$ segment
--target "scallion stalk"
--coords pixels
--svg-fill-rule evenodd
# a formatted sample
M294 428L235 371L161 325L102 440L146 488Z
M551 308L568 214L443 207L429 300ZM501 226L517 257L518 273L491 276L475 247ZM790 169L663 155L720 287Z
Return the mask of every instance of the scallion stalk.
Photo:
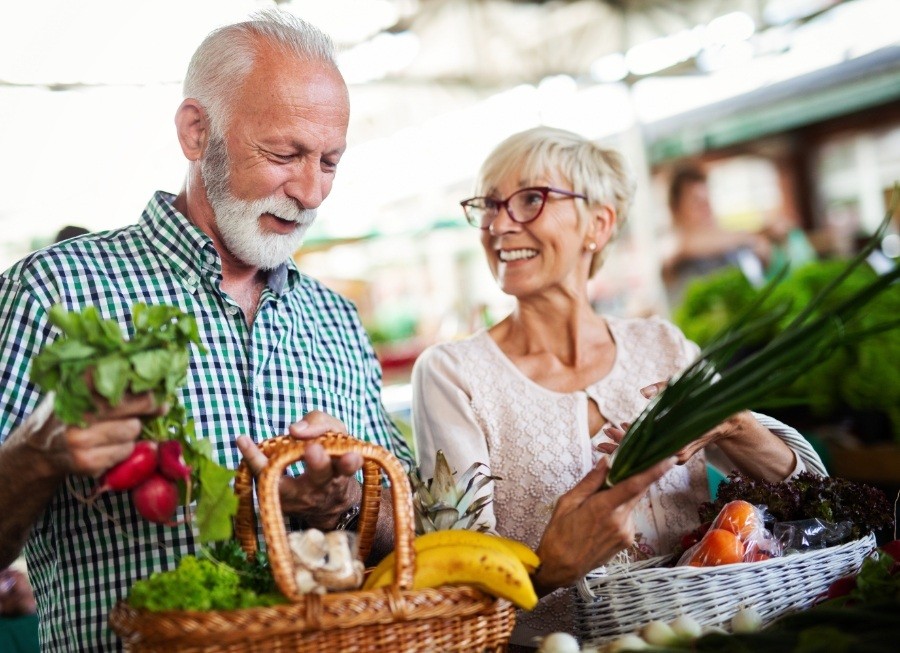
M759 335L767 333L786 314L786 306L764 313L763 306L784 275L784 270L764 288L742 315L716 336L691 365L674 377L633 422L612 457L607 482L610 486L667 458L734 414L764 402L770 405L778 403L779 394L804 373L828 357L836 347L865 338L882 331L900 326L900 320L855 330L851 328L863 307L900 278L900 266L896 265L835 307L823 309L824 302L868 256L880 242L900 201L900 186L895 186L891 206L872 238L835 278L779 333L770 339L767 344L732 366L726 365L737 351L758 341Z

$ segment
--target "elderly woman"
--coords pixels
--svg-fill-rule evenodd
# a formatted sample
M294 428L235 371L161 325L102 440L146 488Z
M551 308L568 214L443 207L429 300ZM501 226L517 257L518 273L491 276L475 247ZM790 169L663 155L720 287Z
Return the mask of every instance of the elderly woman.
M510 136L490 154L477 177L476 196L462 202L469 223L479 229L489 268L503 292L517 299L511 315L464 340L432 346L418 359L413 372L413 420L420 464L426 477L432 472L436 451L442 449L453 469L463 470L478 460L504 480L493 483L493 502L484 513L488 526L497 533L525 542L536 549L543 563L532 579L543 598L534 612L520 615L512 643L534 646L535 636L558 630L571 631L572 608L566 587L625 548L637 544L646 553L669 553L682 534L698 525L697 505L709 499L706 465L708 458L727 472L735 468L759 478L782 480L803 470L826 473L817 455L797 432L768 417L747 412L737 414L678 454L678 466L656 467L651 473L629 479L634 496L599 490L605 477L608 455L621 437L620 424L634 420L664 381L690 364L699 351L671 322L657 318L625 318L595 314L589 301L586 283L601 265L606 248L625 224L635 185L620 154L564 130L539 127Z

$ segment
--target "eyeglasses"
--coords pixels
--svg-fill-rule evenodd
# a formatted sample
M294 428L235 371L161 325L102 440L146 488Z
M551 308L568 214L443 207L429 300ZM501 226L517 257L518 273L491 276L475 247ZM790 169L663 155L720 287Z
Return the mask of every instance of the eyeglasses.
M588 199L585 195L565 190L545 186L523 188L513 193L505 201L490 197L474 197L460 202L469 223L473 226L484 230L488 229L495 218L499 215L501 208L505 208L510 218L517 223L523 224L535 220L541 213L546 203L549 193L555 193L571 198Z

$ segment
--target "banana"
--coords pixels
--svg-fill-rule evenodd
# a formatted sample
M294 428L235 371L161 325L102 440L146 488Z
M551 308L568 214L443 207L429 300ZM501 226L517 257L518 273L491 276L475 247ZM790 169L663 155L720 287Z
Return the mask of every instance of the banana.
M417 554L434 547L443 546L481 546L511 553L523 564L529 574L535 571L540 563L540 559L531 548L519 541L495 535L476 531L461 529L435 531L424 534L415 538L413 545ZM370 589L377 583L382 575L393 568L395 554L391 553L386 557L371 571L362 589Z
M417 552L413 589L465 584L476 587L489 594L506 599L515 605L526 610L533 609L538 600L526 567L510 551L467 544L451 544L443 546L436 546ZM375 589L391 584L394 574L390 568L371 583L367 582L365 589Z

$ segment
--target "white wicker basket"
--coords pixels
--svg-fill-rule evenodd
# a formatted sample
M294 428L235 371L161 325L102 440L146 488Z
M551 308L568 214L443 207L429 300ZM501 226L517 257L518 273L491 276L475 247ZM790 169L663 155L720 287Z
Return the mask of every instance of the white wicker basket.
M871 535L839 546L789 555L764 561L732 564L715 567L659 567L667 558L655 558L656 567L642 564L612 566L592 572L575 586L575 634L583 645L598 646L627 633L634 632L651 620L670 621L683 614L689 615L703 626L715 626L730 630L730 619L742 606L751 607L758 612L765 624L784 614L808 607L839 577L858 571L863 561L875 549L875 536Z

